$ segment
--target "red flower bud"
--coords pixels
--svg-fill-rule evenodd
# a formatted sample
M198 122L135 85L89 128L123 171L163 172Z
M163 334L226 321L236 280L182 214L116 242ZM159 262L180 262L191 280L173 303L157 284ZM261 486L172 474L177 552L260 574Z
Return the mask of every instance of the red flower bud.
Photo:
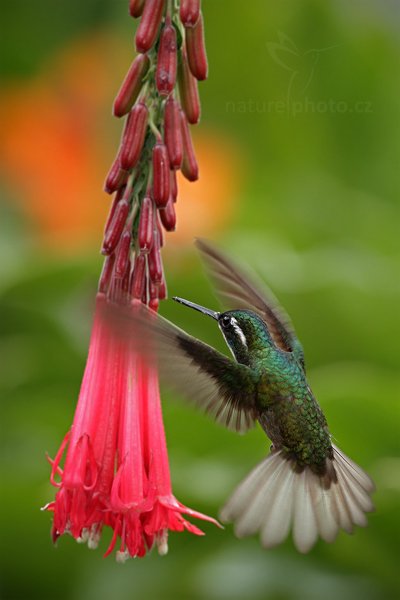
M189 66L192 73L198 80L203 80L207 78L208 72L208 65L205 47L203 19L201 13L195 27L186 30L186 47Z
M199 175L197 162L195 154L187 120L183 111L180 111L181 121L182 134L184 153L183 161L181 170L186 179L193 181L197 180Z
M138 230L138 244L141 253L146 254L150 251L153 243L154 219L153 202L150 197L147 196L142 199Z
M128 179L127 183L124 188L121 189L121 197L122 199L128 201L126 202L130 202L132 197L132 193L133 183L134 183L133 178Z
M154 242L152 247L148 256L148 265L150 278L153 283L159 283L162 281L163 275L162 261L161 257L160 248L158 241L158 232L154 232Z
M159 299L161 299L160 293L160 289L162 285L162 281L159 285L155 283L150 280L149 285L149 300L148 305L152 310L157 311L159 306ZM164 284L163 294L164 293L163 300L166 296L166 288Z
M158 300L166 299L167 295L167 288L164 276L163 274L162 281L158 283L154 283L153 281L149 280L149 306L152 307L152 302L157 302L157 309L158 307Z
M117 156L113 163L105 180L104 189L107 193L111 194L118 190L125 184L129 174L126 170L122 169L121 166L119 156Z
M157 312L159 307L159 300L156 298L149 300L149 308L154 311Z
M173 170L170 173L170 178L171 176L170 183L170 194L172 197L174 202L176 202L178 193L177 180L176 172L177 171Z
M144 304L148 304L149 297L148 290L148 284L149 286L148 280L148 276L146 273L145 281L142 294L141 301Z
M170 232L175 230L176 226L176 215L173 200L171 196L165 208L159 210L160 220L166 231Z
M125 193L125 188L120 188L115 195L108 215L104 230L104 232L107 230L114 216L116 208L119 202Z
M145 288L146 278L146 256L139 254L135 258L133 271L131 281L131 294L133 298L141 299Z
M165 0L146 0L143 11L142 17L137 30L135 39L137 51L143 53L147 52L153 46L157 36L158 31L161 21L165 4Z
M158 297L161 301L162 300L167 298L167 288L165 279L163 276L163 279L159 285L158 288Z
M130 231L126 230L122 235L116 252L115 271L115 276L121 278L125 276L130 260L131 240L132 240Z
M129 112L137 98L142 86L142 81L148 70L150 62L148 56L145 54L139 54L132 63L130 68L121 86L113 105L113 114L117 117L121 117Z
M200 13L200 0L181 0L180 9L180 17L181 21L186 28L194 27L199 19Z
M170 174L168 153L165 144L157 142L153 149L152 157L153 167L153 197L157 207L165 207L168 201L170 189Z
M136 164L140 156L144 142L147 128L148 114L148 110L144 103L140 102L134 106L128 116L123 136L120 153L120 157L121 167L127 170L132 169Z
M181 57L178 70L178 78L180 98L181 104L189 123L194 124L198 123L200 116L200 102L197 81L191 72L189 67L185 48L182 48Z
M121 299L127 302L129 301L130 288L131 270L131 262L129 257L128 256L125 268L125 273L121 281Z
M169 164L172 169L178 169L181 167L183 156L182 134L180 125L179 106L178 102L171 95L166 102L164 114L164 140L167 148L169 159Z
M150 280L149 285L149 300L158 300L159 294L159 285Z
M129 203L121 199L117 206L113 217L105 233L102 249L101 253L107 255L112 253L116 247L120 239L129 211Z
M115 259L115 254L113 253L105 258L99 282L98 288L99 292L106 294L109 288L114 267Z
M140 17L143 11L145 0L130 0L129 7L129 12L132 17L136 18Z
M158 244L161 249L164 245L164 232L162 224L160 219L159 210L156 213L156 224L158 236Z
M168 96L173 90L176 82L177 62L177 43L175 27L171 23L171 19L167 17L165 26L162 31L160 38L157 61L156 76L156 83L158 92L162 96Z

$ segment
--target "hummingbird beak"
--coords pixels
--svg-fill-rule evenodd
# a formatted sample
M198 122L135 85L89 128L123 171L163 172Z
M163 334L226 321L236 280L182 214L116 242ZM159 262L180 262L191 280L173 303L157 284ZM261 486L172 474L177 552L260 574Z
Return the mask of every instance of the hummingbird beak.
M211 317L216 320L218 320L220 313L211 310L194 303L179 297L173 297L172 299L177 302L184 305L194 309L202 313Z

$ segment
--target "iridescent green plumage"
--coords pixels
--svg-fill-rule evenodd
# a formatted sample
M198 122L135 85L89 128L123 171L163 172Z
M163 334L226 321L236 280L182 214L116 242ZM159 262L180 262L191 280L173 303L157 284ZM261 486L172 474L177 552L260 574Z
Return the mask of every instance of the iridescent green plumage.
M230 368L219 372L220 387L239 388L248 401L237 408L250 413L253 419L257 419L273 443L275 450L282 450L296 462L298 469L308 464L316 473L325 474L326 458L333 455L326 420L307 383L303 363L294 353L277 347L264 321L254 312L247 309L227 311L218 315L218 322L222 332L237 362L231 363ZM186 350L196 360L201 362L201 368L206 368L205 360L211 361L213 356L203 356L203 360L186 346ZM247 382L243 380L246 372L238 365L245 365L249 370ZM226 400L229 404L229 395Z
M298 470L307 465L320 475L326 474L326 458L332 458L332 449L326 420L306 381L303 349L288 318L269 292L262 292L237 270L227 258L203 241L197 241L198 245L216 287L218 296L231 307L237 308L218 315L218 322L228 345L238 363L248 366L253 375L252 386L247 391L254 399L252 416L258 420L272 442L275 450L281 450L295 461ZM221 380L226 382L228 376L235 382L234 373L220 373ZM240 377L238 368L237 382Z

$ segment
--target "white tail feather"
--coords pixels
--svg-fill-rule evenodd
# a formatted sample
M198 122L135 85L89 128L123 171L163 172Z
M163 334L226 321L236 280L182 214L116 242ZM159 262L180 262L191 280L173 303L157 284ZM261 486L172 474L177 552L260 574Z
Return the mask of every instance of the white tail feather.
M336 504L338 517L338 521L339 527L345 531L349 534L352 534L354 529L353 525L353 521L350 514L344 494L342 487L338 485L337 493L335 497Z
M242 512L241 507L248 505L251 501L255 499L256 495L264 481L268 479L269 473L272 473L276 468L280 461L278 456L272 455L268 457L268 461L264 461L262 462L254 468L243 483L237 487L230 500L230 507L228 510L228 506L221 511L224 520L232 522L236 520Z
M322 539L329 543L334 542L339 530L339 511L337 505L337 494L331 492L320 485L319 478L309 470L310 477L318 481L310 481L310 490L313 495L313 502L317 523L317 528Z
M264 548L269 548L274 547L283 541L287 537L290 528L293 506L293 499L292 489L293 481L296 475L292 470L282 482L280 489L278 490L274 499L274 503L269 510L266 511L265 519L262 525L261 532L261 542Z
M333 444L334 453L336 461L341 464L345 468L349 475L356 479L363 489L364 489L368 492L372 492L375 490L375 486L372 480L365 471L364 471L338 448Z
M238 537L242 537L258 531L262 523L264 515L265 505L273 501L273 494L281 478L281 473L285 471L282 461L271 461L271 465L266 465L270 468L264 470L263 479L258 483L261 483L260 487L256 488L253 497L249 498L246 511L240 515L235 524L235 532Z
M318 531L315 513L313 507L312 497L310 491L309 480L308 475L310 470L304 469L300 475L295 480L295 487L294 492L295 496L293 516L293 538L295 545L300 552L304 553L308 552L315 543L318 536ZM290 464L287 464L287 468L291 469Z
M333 542L340 529L352 534L353 525L363 526L367 524L365 513L373 511L373 506L370 495L374 489L374 484L367 474L337 448L333 445L334 457L332 462L338 481L332 481L330 487L326 488L322 479L308 468L299 473L293 469L293 462L287 460L281 452L273 453L260 463L238 487L221 511L221 520L235 523L235 533L239 538L260 531L261 544L268 549L282 542L292 528L294 542L298 550L304 553L310 550L319 536L327 542Z

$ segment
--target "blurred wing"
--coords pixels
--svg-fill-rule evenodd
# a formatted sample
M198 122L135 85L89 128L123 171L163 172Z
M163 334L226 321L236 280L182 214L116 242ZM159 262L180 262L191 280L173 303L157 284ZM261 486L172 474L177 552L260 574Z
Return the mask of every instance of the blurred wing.
M189 335L164 318L139 303L131 307L123 308L108 304L106 308L106 317L113 328L124 338L128 337L134 351L139 352L148 359L156 356L161 380L179 393L214 417L216 421L235 431L244 432L253 426L257 415L255 404L256 384L254 374L247 366L237 363L206 344Z
M289 317L280 306L270 290L262 290L263 286L254 283L233 263L221 252L204 240L197 239L195 243L207 268L208 273L216 288L216 294L228 309L240 309L247 308L258 314L265 322L276 345L282 350L293 353L305 371L304 353L301 344L296 335Z

